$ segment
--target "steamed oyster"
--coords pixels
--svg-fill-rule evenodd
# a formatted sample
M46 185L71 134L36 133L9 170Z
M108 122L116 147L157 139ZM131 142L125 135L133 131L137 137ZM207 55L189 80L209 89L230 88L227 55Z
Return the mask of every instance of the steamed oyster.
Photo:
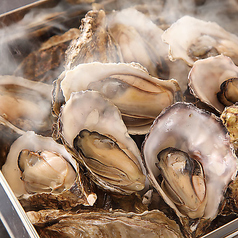
M13 75L25 77L29 80L45 82L51 84L60 73L64 70L63 66L65 57L65 52L68 46L71 41L79 36L79 29L73 28L61 35L55 35L51 37L48 41L44 42L38 50L30 53L21 63L15 71Z
M105 12L102 10L98 11L89 11L82 20L80 28L81 33L79 37L71 42L66 52L65 69L72 69L79 64L84 63L96 62L95 61L104 63L113 62L121 62L121 57L117 47L114 42L111 36L108 32L106 27L107 23Z
M83 20L81 26L81 33L80 37L72 42L66 53L66 70L71 69L80 64L93 62L110 63L128 63L135 62L140 64L147 69L152 76L167 80L175 77L183 89L187 86L187 80L188 66L184 61L176 62L171 62L168 57L168 45L163 42L161 38L163 31L158 27L144 14L132 8L128 8L120 11L114 11L107 15L102 10L96 11L89 11Z
M27 215L36 228L40 236L54 237L55 235L58 237L88 237L93 238L99 237L108 238L115 237L113 238L129 237L134 238L145 237L156 238L160 237L173 238L182 238L183 236L178 226L175 221L171 220L158 210L148 211L141 214L131 213L133 212L127 213L120 211L109 212L101 211L83 211L80 213L67 213L56 210L42 210L44 211L32 212L28 212Z
M125 123L130 133L143 134L147 132L154 119L161 111L161 110L175 102L180 94L180 89L176 80L161 80L151 76L138 64L127 64L121 63L117 64L111 63L104 64L97 62L93 63L81 64L71 70L66 71L58 80L56 87L55 105L54 109L57 113L60 99L59 98L59 90L62 90L65 101L69 100L71 93L88 89L98 91L113 102L118 107L122 114Z
M161 36L163 34L163 30L156 26L150 19L140 12L132 8L128 8L121 11L111 13L108 17L108 30L110 34L114 40L122 56L122 62L128 63L135 62L139 63L147 69L152 76L167 79L169 78L169 70L168 61L167 45L162 41Z
M58 134L67 148L74 156L77 160L84 164L89 171L93 181L106 190L126 194L130 194L143 189L145 185L145 177L142 172L141 165L142 165L140 153L135 143L129 136L118 109L114 105L104 98L98 92L92 91L81 91L83 92L72 93L70 98L62 108L59 117L59 123Z
M66 68L71 69L80 63L99 62L104 63L113 62L111 63L123 62L127 63L136 62L146 67L149 72L152 76L168 79L169 69L166 63L167 57L167 46L161 39L162 32L164 31L159 28L148 18L144 14L132 8L128 8L120 11L116 11L106 16L104 11L102 10L89 11L83 20L81 26L81 36L72 42L67 52L66 63Z
M10 122L14 125L25 131L29 130L33 130L39 133L43 134L47 134L51 133L51 129L53 121L53 118L51 114L51 97L53 86L38 82L34 82L20 77L8 76L0 76L0 89L1 93L0 102L0 115Z
M223 199L223 195L230 181L234 180L237 170L237 159L230 143L228 135L221 121L214 115L205 112L197 108L191 104L183 103L176 103L160 114L155 121L143 145L143 150L144 162L148 173L148 177L152 184L166 202L176 213L180 217L181 221L186 223L187 219L197 220L195 227L199 224L201 218L206 221L211 221L217 216L220 203ZM191 226L188 229L190 233L195 228ZM199 232L198 228L195 232Z
M11 147L5 163L2 168L2 172L11 188L25 209L60 208L68 209L80 204L87 205L93 205L96 199L96 195L91 191L92 189L86 179L79 174L82 173L77 163L65 149L64 146L57 143L50 137L44 137L37 135L31 131L25 133L14 142Z
M193 94L197 97L203 102L216 109L220 113L224 110L225 106L230 106L238 101L238 67L234 64L230 58L222 55L214 57L210 57L206 59L195 61L194 65L189 74L189 86Z
M215 56L221 54L228 56L233 60L236 65L238 64L238 38L237 36L226 31L224 29L214 22L208 22L204 21L188 16L184 16L177 21L169 28L163 33L162 38L167 44L168 42L170 48L169 53L172 60L179 59L185 60L188 64L192 66L195 61L199 59L203 59L211 56Z

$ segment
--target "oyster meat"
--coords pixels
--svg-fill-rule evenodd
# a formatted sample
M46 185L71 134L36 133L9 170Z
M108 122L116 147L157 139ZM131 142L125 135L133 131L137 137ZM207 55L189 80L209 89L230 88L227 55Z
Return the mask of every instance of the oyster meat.
M216 109L220 114L226 106L230 106L238 101L238 68L233 62L230 58L223 55L218 55L220 56L210 57L206 59L196 61L193 66L189 74L189 87L194 95L198 98L203 102Z
M32 131L28 131L18 138L11 146L6 162L2 168L2 172L11 188L25 209L60 208L68 209L80 204L87 205L93 205L96 200L96 194L92 192L93 187L86 183L86 179L82 175L78 164L66 150L63 145L58 144L51 138L37 135Z
M217 24L218 23L200 20L190 16L183 16L178 20L174 23L163 33L162 38L165 42L169 44L169 53L171 60L182 59L192 66L196 60L218 55L223 54L230 57L237 66L238 62L238 37L234 34L228 32L221 27Z
M57 107L57 101L61 101L57 95L57 93L61 88L65 101L69 100L71 93L88 89L97 91L103 94L107 98L111 100L119 109L122 114L123 119L131 134L143 134L147 132L155 117L160 113L162 109L174 103L180 97L180 88L176 80L163 80L150 76L144 68L137 64L111 63L104 64L98 62L81 64L71 70L66 71L58 80L58 89L56 89L55 104ZM60 111L56 107L55 111Z
M59 116L58 127L58 135L62 140L66 147L74 156L81 163L89 170L92 180L104 189L107 190L124 194L130 194L143 189L145 185L145 177L142 171L142 163L139 151L135 143L128 134L127 129L123 122L119 111L114 105L95 91L80 91L82 92L72 93L70 98L62 108Z
M226 130L221 121L215 116L195 107L194 105L186 103L176 103L162 112L156 119L147 136L143 145L143 155L148 177L154 187L164 199L167 204L174 210L182 221L184 216L193 219L205 219L209 221L213 220L217 215L219 211L219 206L224 197L223 195L228 185L235 177L237 170L237 159L235 155Z

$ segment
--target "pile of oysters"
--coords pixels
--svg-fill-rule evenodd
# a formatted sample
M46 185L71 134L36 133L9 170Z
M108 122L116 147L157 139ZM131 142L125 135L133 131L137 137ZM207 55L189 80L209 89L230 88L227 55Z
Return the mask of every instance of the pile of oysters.
M203 19L198 10L209 4L205 1L182 1L179 11L182 16L173 12L176 19L172 21L167 12L173 1L156 1L127 3L114 1L80 1L88 4L92 7L81 20L79 29L71 29L60 35L53 36L36 51L29 54L14 71L12 75L0 75L0 109L1 169L8 183L41 237L200 237L228 221L238 217L237 169L238 143L238 35L228 31L217 23ZM54 53L56 63L47 61L47 54L49 49L59 50L60 54ZM225 9L238 10L238 1L228 0ZM38 55L33 68L28 65Z

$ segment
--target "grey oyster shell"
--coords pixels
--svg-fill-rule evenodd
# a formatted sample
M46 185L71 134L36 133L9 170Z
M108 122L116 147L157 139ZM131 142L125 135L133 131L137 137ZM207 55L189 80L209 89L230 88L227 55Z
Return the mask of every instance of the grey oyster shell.
M179 217L190 217L191 219L202 218L209 220L215 219L219 211L219 205L224 198L224 194L228 185L235 177L237 170L237 159L234 153L234 150L229 140L229 136L225 128L219 118L195 107L194 105L186 103L176 103L162 112L156 119L147 136L143 145L143 157L149 180L154 187L164 199L167 204L172 207ZM155 165L158 161L157 155L163 150L170 147L175 148L185 152L192 158L201 163L204 172L205 186L205 190L202 196L198 197L195 202L200 204L195 210L189 208L189 203L185 200L188 199L191 203L189 194L178 203L164 192L158 179L160 173L159 169ZM184 169L182 162L178 163L174 162L170 165L186 175L187 163ZM191 177L187 182L192 184L195 190L199 190L200 182L196 183L197 178L195 173L195 177ZM181 189L185 190L187 187L186 182L181 183ZM179 175L177 179L184 180L183 175L180 179ZM177 200L181 194L177 194ZM204 198L200 201L200 197Z

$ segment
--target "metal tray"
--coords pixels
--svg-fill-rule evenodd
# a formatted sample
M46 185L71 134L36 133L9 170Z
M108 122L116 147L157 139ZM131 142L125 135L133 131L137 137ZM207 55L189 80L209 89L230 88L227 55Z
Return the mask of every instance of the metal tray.
M41 0L6 13L0 15L0 45L1 49L6 49L10 52L8 60L0 66L0 74L9 74L13 73L13 69L5 66L9 63L7 62L13 60L17 66L28 53L33 51L36 48L44 41L53 35L58 32L64 32L73 27L79 28L80 21L88 10L91 10L91 4L88 3L72 4L64 0ZM0 231L1 237L39 237L37 233L17 199L0 171ZM238 218L203 236L203 238L225 237L224 238L238 237ZM31 12L41 13L40 18L33 19L27 19L26 16ZM14 24L20 22L24 23L17 28L14 28ZM25 40L34 42L34 44L26 45ZM1 63L3 61L0 56Z

